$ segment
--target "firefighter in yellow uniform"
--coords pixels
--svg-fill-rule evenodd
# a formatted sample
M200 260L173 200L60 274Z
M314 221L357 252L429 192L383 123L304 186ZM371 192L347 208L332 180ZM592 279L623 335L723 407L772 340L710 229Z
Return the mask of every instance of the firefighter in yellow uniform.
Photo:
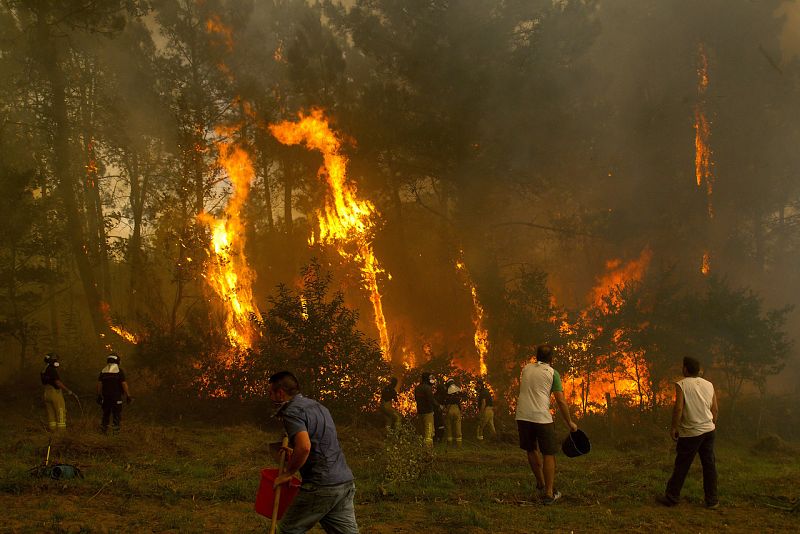
M41 381L44 388L44 401L47 413L48 421L48 428L49 432L62 431L66 430L66 407L63 392L75 396L73 392L67 388L61 380L58 371L59 363L58 358L54 353L49 353L45 356L44 361L47 365L45 369L40 373Z
M497 433L494 425L493 404L492 392L486 384L483 379L479 379L477 383L478 402L479 414L479 419L477 431L477 439L481 442L484 438L484 429L488 429L492 437L496 437Z
M454 443L458 447L462 447L462 433L461 424L462 420L461 405L464 399L464 395L461 389L452 378L446 382L446 396L444 401L445 411L445 422L447 442L449 446Z
M398 400L397 386L398 380L396 377L392 377L390 383L381 391L381 411L384 416L386 432L392 429L396 429L400 426L401 420L401 416L397 409L394 408L393 403Z

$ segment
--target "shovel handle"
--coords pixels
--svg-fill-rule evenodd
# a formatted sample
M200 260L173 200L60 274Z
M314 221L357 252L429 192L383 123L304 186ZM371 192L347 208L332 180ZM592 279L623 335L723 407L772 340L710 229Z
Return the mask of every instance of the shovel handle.
M274 495L273 512L272 510L271 524L269 534L275 534L276 530L279 505L280 500L281 486L279 485L275 490ZM288 447L288 436L284 436L282 442L282 447L279 456L279 463L278 476L282 475L284 470L285 456L286 454L285 447Z

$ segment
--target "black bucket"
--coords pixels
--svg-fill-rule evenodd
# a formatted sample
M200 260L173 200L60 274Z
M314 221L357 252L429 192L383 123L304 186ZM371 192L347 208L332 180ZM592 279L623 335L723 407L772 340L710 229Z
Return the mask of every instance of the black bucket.
M568 458L577 457L589 453L591 449L591 444L588 437L586 435L582 430L579 429L574 432L571 432L562 443L562 451Z

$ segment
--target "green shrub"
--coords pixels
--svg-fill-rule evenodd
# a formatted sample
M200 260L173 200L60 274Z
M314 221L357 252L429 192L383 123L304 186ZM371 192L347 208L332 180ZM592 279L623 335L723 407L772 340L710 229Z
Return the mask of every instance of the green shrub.
M406 483L416 481L432 464L434 457L433 449L425 446L423 438L414 429L410 424L404 423L398 427L389 431L382 453L385 477L385 482L389 484Z

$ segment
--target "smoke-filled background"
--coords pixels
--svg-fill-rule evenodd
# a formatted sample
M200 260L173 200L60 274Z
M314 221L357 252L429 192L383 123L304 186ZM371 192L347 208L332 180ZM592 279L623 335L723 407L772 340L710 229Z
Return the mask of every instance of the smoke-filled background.
M392 371L415 381L421 368L486 375L500 396L511 400L518 369L540 342L557 345L573 403L586 412L617 398L643 410L665 402L684 355L697 356L728 399L797 394L800 372L795 344L800 321L800 172L800 2L776 0L532 0L180 1L9 1L0 2L0 226L0 338L4 379L30 381L47 351L61 354L65 377L102 366L106 349L120 350L141 391L191 391L201 396L259 396L264 375L281 367L299 368L321 398L352 387L362 405ZM347 159L344 188L365 210L340 234L327 234L320 221L336 192L322 155L308 140L282 140L278 132L314 115L326 122L334 154ZM238 278L224 288L213 281L232 269Z

